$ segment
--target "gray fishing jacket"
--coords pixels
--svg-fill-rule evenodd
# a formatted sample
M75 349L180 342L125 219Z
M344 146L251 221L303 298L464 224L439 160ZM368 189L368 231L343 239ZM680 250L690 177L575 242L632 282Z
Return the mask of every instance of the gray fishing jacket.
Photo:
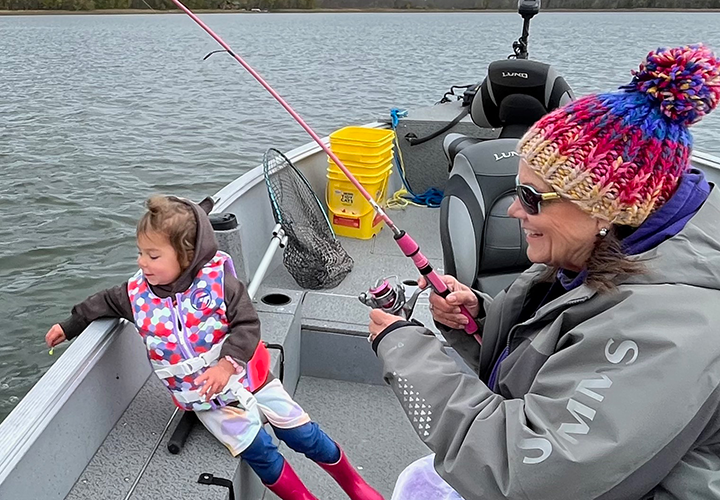
M463 331L446 331L444 336L477 375L463 373L433 334L423 327L406 325L385 330L374 344L383 363L385 380L391 385L420 438L436 453L435 470L467 500L520 499L538 500L585 499L720 499L720 194L715 187L706 202L678 234L637 258L644 259L648 272L625 280L614 293L599 294L583 285L541 306L531 318L518 324L517 318L545 266L533 266L493 300L485 300L482 347ZM512 353L501 364L498 395L486 386L495 360L507 345Z

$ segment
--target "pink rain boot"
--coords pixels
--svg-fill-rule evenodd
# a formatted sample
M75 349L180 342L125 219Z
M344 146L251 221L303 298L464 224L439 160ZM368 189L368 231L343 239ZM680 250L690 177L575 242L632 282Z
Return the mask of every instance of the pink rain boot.
M271 491L283 500L318 500L305 486L287 461L285 461L281 474L277 481L271 485L264 485Z
M342 449L338 447L341 454L340 458L335 464L326 464L317 462L320 467L333 477L333 478L345 492L351 500L384 500L381 494L369 485L358 473L350 463Z

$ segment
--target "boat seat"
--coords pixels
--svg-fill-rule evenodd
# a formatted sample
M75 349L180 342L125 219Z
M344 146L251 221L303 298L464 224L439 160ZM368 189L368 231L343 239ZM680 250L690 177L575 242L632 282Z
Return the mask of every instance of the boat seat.
M504 288L523 270L530 264L526 256L527 245L518 220L508 216L507 211L513 200L519 157L515 151L518 139L505 138L473 144L464 148L455 158L441 206L441 239L445 272L455 276L460 282L493 295Z
M536 61L521 59L498 60L489 65L488 72L471 104L470 115L475 124L484 128L501 128L499 138L520 138L530 126L546 113L561 106L574 98L572 91L566 81L550 65ZM450 165L459 151L466 147L484 140L457 134L448 134L443 141L443 148Z
M498 139L482 140L457 134L448 134L444 141L443 148L450 165L449 176L441 206L440 229L445 271L467 285L494 295L511 283L517 275L530 265L526 255L527 244L518 220L508 217L507 211L513 200L519 157L516 151L518 141L531 125L544 115L575 98L572 91L563 78L548 64L520 59L491 62L486 77L472 102L470 114L474 123L481 127L501 128Z

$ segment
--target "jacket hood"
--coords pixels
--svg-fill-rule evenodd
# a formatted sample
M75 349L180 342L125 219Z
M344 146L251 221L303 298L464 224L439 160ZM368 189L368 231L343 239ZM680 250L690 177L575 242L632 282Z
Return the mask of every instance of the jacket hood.
M218 250L217 244L211 222L207 214L212 208L212 203L205 199L199 205L187 199L170 196L169 199L181 202L189 206L192 210L197 223L196 238L194 247L195 251L193 259L189 266L181 274L174 282L166 285L151 286L151 290L159 297L164 298L183 292L189 288L200 269L214 257Z
M712 186L710 193L702 206L677 234L651 249L636 256L644 262L648 269L647 273L629 278L626 282L630 283L657 284L682 284L720 290L720 191L717 186Z

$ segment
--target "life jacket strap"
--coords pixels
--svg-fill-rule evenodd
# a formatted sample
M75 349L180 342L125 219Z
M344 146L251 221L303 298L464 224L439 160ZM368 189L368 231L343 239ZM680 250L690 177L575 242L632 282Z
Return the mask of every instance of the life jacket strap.
M242 379L246 373L232 375L228 383L218 395L223 394L229 391L233 394L243 408L247 411L249 411L256 406L256 399L251 392L246 389L242 383ZM180 403L188 405L194 403L199 402L203 403L208 401L196 390L190 390L186 391L172 392L173 397Z
M193 374L206 367L219 358L224 340L216 344L208 351L196 357L184 360L178 363L171 365L154 365L154 373L161 379L172 377L182 377Z

